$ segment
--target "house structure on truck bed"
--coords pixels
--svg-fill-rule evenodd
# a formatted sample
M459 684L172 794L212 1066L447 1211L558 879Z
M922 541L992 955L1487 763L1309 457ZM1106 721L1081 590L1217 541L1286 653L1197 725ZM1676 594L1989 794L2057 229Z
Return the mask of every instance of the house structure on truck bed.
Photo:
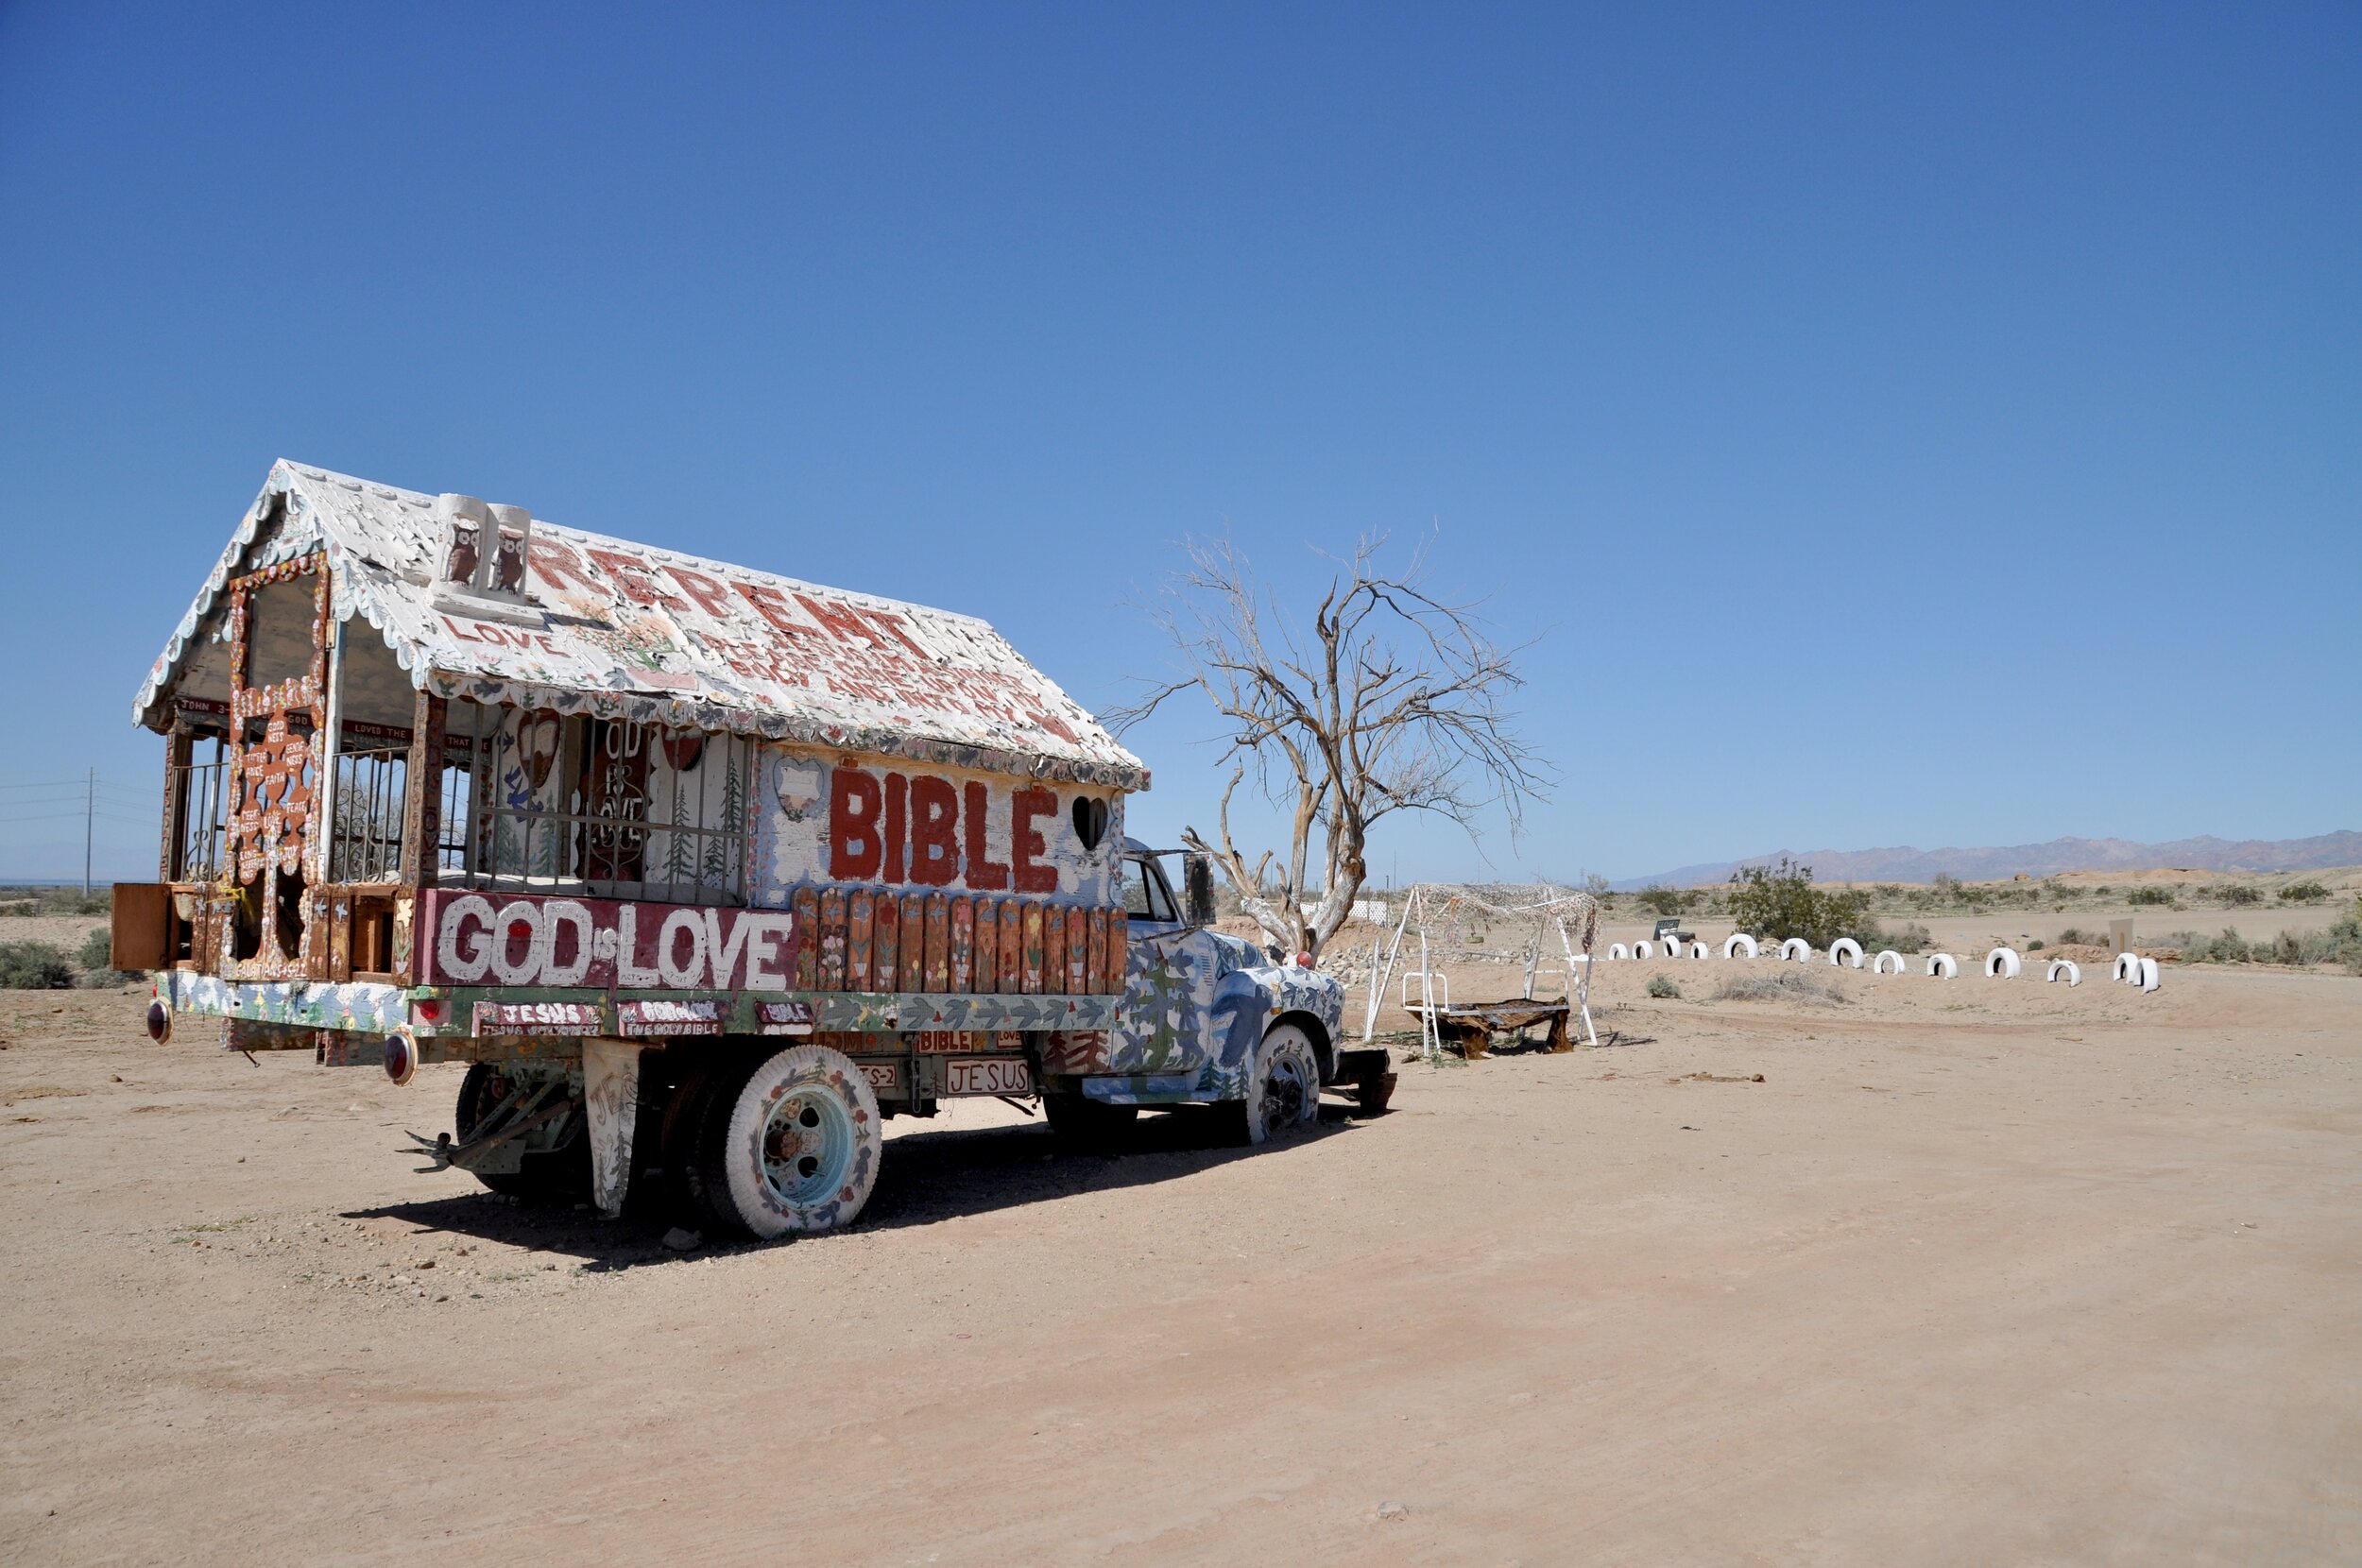
M1339 1041L1342 991L1330 979L1207 929L1205 863L1185 865L1186 913L1155 855L1123 836L1124 796L1150 784L1148 770L987 624L969 617L826 588L546 523L521 508L406 491L281 461L139 691L134 718L168 738L159 880L116 889L115 963L155 974L149 1030L162 1041L214 1018L231 1048L310 1049L322 1064L382 1063L398 1082L431 1061L471 1064L436 1155L504 1191L582 1192L614 1213L636 1169L661 1168L687 1221L768 1236L847 1223L875 1181L881 1115L932 1115L945 1097L1040 1095L1062 1135L1103 1140L1146 1105L1215 1102L1249 1141L1310 1118L1325 1084L1384 1102L1384 1059Z

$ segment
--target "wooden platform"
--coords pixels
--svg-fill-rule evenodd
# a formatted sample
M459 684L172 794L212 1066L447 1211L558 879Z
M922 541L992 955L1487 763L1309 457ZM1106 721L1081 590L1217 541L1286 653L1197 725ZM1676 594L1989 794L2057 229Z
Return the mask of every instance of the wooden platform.
M1569 999L1541 1000L1524 998L1493 1002L1463 1002L1435 1009L1435 1024L1444 1042L1457 1047L1466 1060L1480 1060L1489 1054L1496 1034L1517 1032L1537 1024L1548 1024L1546 1049L1556 1054L1573 1049L1566 1028L1573 1005ZM1413 1017L1424 1018L1427 1009L1423 1002L1412 1001L1406 1009Z

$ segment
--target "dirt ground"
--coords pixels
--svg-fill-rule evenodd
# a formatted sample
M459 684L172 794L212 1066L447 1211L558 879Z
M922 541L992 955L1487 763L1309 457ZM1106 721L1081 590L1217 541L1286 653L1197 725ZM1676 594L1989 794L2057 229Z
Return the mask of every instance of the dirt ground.
M2362 980L2177 968L2157 996L2116 985L1834 975L1848 1003L1701 1001L1736 964L1605 965L1596 993L1606 1048L1405 1070L1395 1111L1252 1153L1212 1147L1201 1119L1160 1118L1120 1157L1058 1156L1039 1125L988 1101L927 1123L899 1121L869 1214L850 1233L786 1246L664 1253L660 1220L510 1205L456 1173L411 1175L399 1133L447 1126L456 1068L395 1088L374 1071L145 1043L134 992L1 993L0 1559L34 1564L817 1561L903 1563L2331 1563L2362 1557ZM1644 998L1654 972L1673 975L1686 999Z

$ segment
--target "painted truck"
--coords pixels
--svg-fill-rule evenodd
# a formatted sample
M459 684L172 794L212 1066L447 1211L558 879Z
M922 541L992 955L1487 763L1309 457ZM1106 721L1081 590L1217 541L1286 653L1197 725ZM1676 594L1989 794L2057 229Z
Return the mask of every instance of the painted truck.
M584 1196L615 1214L635 1176L659 1171L685 1224L766 1237L848 1223L873 1190L887 1116L928 1116L958 1096L1037 1101L1061 1138L1103 1148L1145 1107L1210 1104L1239 1140L1258 1143L1312 1119L1324 1087L1380 1108L1393 1085L1384 1056L1341 1038L1338 983L1213 929L1205 861L1153 852L1124 835L1124 803L1151 775L1091 717L981 621L572 530L462 495L429 496L280 462L139 691L135 719L167 738L159 879L115 889L114 963L154 975L149 1033L245 1050L309 1050L322 1065L379 1065L402 1083L424 1063L467 1063L452 1130L431 1141L431 1168L460 1166L499 1192Z

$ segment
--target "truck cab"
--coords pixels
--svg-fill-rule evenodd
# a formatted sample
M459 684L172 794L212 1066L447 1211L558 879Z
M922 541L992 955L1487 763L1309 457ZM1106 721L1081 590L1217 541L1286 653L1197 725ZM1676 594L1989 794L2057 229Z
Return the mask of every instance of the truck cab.
M1385 1052L1341 1048L1342 984L1314 967L1214 929L1209 863L1202 853L1155 850L1128 837L1123 843L1120 876L1129 940L1118 1021L1103 1039L1058 1048L1044 1059L1043 1097L1053 1127L1079 1141L1103 1142L1145 1108L1189 1103L1218 1103L1242 1141L1254 1143L1311 1118L1324 1087L1343 1085L1383 1106ZM1167 865L1180 870L1183 892L1177 898Z

